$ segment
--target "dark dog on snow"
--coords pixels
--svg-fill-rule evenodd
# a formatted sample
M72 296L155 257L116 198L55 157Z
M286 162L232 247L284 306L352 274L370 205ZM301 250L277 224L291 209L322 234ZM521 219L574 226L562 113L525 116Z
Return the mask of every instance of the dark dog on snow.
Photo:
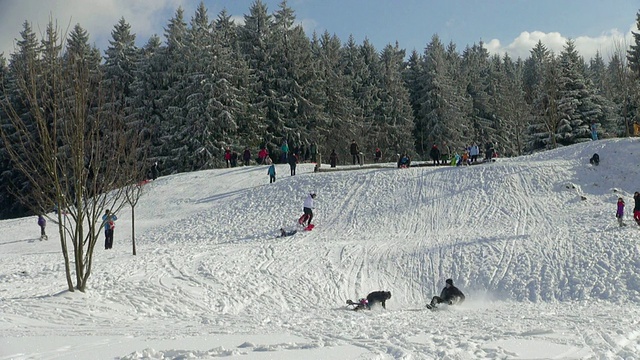
M376 292L372 292L367 295L368 306L371 307L376 303L381 303L382 307L386 310L386 300L390 299L391 297L391 292L389 291L374 291Z

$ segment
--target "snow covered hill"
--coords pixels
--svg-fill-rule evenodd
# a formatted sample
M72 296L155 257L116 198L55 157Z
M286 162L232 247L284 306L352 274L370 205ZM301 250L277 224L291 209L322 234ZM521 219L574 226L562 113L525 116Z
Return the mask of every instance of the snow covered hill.
M640 353L640 228L632 221L633 191L640 191L640 139L611 139L576 145L542 153L470 167L383 168L314 173L312 164L299 165L298 176L288 176L288 165L277 165L278 180L269 185L266 167L241 167L166 176L150 183L136 210L137 257L131 256L130 216L120 212L112 251L98 249L87 293L67 293L59 241L50 225L48 242L39 242L35 218L0 221L0 359L63 359L76 358L171 359L178 358L309 359L396 359L561 358L636 359ZM439 293L448 277L468 296L465 304L432 312L423 308L432 296ZM386 308L363 312L345 311L345 299L355 299L377 289L393 292ZM305 196L317 192L314 230L276 239L280 228L295 229ZM626 200L626 227L619 228L614 216L619 195ZM587 161L597 151L601 166L593 167Z

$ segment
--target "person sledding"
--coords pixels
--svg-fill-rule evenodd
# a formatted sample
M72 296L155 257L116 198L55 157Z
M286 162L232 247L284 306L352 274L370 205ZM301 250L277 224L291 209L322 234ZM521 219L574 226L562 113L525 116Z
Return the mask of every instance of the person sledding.
M305 229L309 229L313 227L311 223L313 216L314 200L316 197L316 193L310 193L304 201L303 206L303 215L298 219L299 224L305 227Z
M453 285L453 280L448 278L445 282L446 284L441 293L440 296L434 296L431 301L431 303L425 306L429 309L433 309L437 308L437 304L444 303L451 305L458 304L462 303L465 299L464 295L458 288Z
M386 309L386 300L389 300L391 297L391 291L375 291L368 294L366 298L359 299L356 303L351 300L346 300L347 305L352 306L354 311L363 310L371 310L371 308L377 304L381 305L383 309Z
M352 306L352 310L356 311L363 310L370 310L370 307L367 299L366 298L362 298L357 301L358 302L354 302L351 300L347 300L347 304L348 306Z
M283 228L280 229L280 235L277 237L286 237L294 235L297 233L297 230L292 230L288 231Z

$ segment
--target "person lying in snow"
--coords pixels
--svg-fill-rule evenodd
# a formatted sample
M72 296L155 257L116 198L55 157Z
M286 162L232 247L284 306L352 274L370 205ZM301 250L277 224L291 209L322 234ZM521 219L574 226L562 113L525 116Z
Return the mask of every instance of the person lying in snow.
M284 237L291 236L297 233L297 230L287 231L283 228L281 228L280 231L281 232L279 237Z

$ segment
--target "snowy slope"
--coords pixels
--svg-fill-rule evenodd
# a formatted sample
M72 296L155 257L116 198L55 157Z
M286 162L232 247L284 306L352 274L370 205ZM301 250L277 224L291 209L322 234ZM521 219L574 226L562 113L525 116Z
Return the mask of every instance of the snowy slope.
M60 247L53 226L48 226L49 241L40 243L35 218L1 221L0 226L0 359L90 359L101 358L146 359L202 358L283 359L386 359L569 358L640 359L640 228L632 223L633 191L640 191L640 139L614 139L588 143L473 167L378 168L313 174L313 165L299 165L298 175L290 178L287 165L277 165L278 181L268 185L267 167L246 167L164 176L149 185L136 211L137 256L131 256L130 215L124 211L119 214L113 251L97 250L87 293L67 293ZM465 304L432 312L423 307L450 276L467 297ZM306 194L316 191L315 230L277 239L280 228L294 229ZM363 312L345 311L345 300L359 298L376 289L393 292L386 308ZM617 196L625 197L627 227L619 228L614 217ZM600 154L601 165L595 168L587 163L594 151Z

